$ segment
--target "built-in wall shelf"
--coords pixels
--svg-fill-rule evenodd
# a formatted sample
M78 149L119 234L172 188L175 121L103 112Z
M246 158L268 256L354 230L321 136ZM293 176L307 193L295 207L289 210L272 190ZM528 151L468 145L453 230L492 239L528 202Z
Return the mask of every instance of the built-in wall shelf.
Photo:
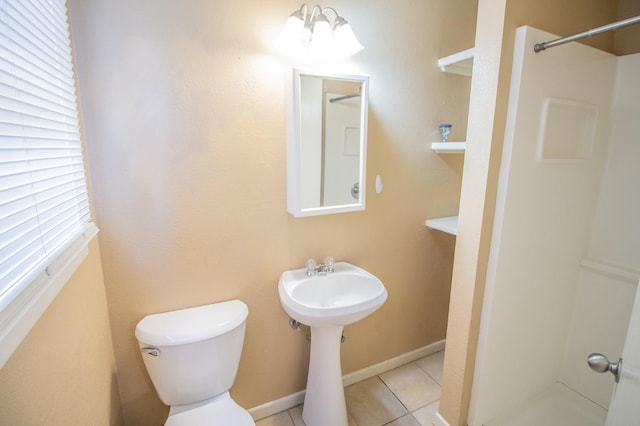
M438 60L438 66L443 72L452 73L465 76L472 76L472 72L474 59L474 47L466 50L456 53ZM425 223L428 228L438 230L453 235L457 235L458 229L458 216L445 217L429 219ZM446 154L464 154L466 149L466 142L435 142L431 144L431 149L437 153Z
M428 228L438 230L453 235L457 235L458 225L458 216L451 216L449 217L445 217L430 219L426 220L426 225Z
M431 146L432 150L438 153L464 154L466 147L466 142L434 142Z
M474 56L474 47L469 49L465 50L443 58L438 60L438 67L444 72L452 73L467 76L471 76L472 72Z

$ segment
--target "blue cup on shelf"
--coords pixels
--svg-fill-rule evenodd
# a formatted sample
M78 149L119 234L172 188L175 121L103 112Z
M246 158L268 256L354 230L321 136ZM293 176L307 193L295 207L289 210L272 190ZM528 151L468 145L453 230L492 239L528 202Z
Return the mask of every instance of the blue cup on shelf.
M450 124L445 123L439 125L439 131L442 138L442 142L448 142L448 139L451 132L452 125Z

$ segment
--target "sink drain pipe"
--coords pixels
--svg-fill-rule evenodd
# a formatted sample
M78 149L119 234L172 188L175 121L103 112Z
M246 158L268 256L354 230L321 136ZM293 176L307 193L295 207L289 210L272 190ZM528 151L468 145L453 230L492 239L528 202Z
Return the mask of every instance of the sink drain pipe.
M294 330L298 332L302 331L301 330L301 323L293 318L289 318L289 326ZM346 337L343 333L341 336L341 343L343 343L346 341ZM309 341L311 340L311 336L309 333L306 337Z

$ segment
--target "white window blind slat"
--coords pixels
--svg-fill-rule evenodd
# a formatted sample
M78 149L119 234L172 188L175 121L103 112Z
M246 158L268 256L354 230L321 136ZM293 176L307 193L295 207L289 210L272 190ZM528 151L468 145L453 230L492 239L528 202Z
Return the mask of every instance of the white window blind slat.
M19 282L32 271L36 269L41 263L47 259L47 255L38 238L34 238L31 244L16 250L14 256L3 262L2 269L0 273L0 280L5 281L12 281ZM0 300L2 300L6 295L12 291L12 287L7 287L0 289Z
M40 111L40 115L44 111L50 111L62 114L72 118L76 115L76 109L75 100L71 98L67 99L51 99L37 95L32 92L25 92L20 90L14 86L10 87L5 83L2 83L3 71L0 71L0 97L2 97L2 108L15 110L17 101L27 112L31 107L36 111Z
M34 40L39 40L47 44L56 42L63 45L69 44L66 17L55 13L55 9L51 9L49 2L23 1L9 1L7 9L7 17L13 24L9 28L14 31L22 26L34 35L30 38ZM57 15L57 18L53 15Z
M37 205L37 212L41 217L40 222L43 227L47 226L44 222L49 209L56 205L56 203L63 203L66 205L72 205L75 203L85 203L87 197L86 188L83 187L83 181L80 175L76 179L67 183L66 187L60 186L47 189L34 194L30 194L25 191L25 186L13 191L15 194L8 194L16 197L4 204L0 210L0 221L1 219L0 229L4 232L9 230L13 227L25 220L24 215L32 211L31 208ZM72 207L80 209L81 205ZM0 240L0 247L2 244L2 240Z
M46 79L51 78L56 78L40 74L30 74L28 68L23 68L14 61L11 63L12 67L9 71L12 75L15 87L22 92L46 99L54 100L62 99L72 103L74 99L74 87L69 85L65 80L55 85Z
M59 119L66 122L77 124L74 110L63 105L52 105L45 100L36 98L32 98L27 101L22 97L19 102L17 97L7 97L2 94L3 85L0 83L0 110L16 111L16 103L21 103L21 107L25 114L46 119Z
M30 34L14 32L13 34L3 34L4 41L1 56L15 63L23 69L33 69L35 74L42 76L52 76L68 84L74 82L65 73L71 69L64 65L55 65L50 62L51 57L56 57L57 51L64 54L64 50L67 46L55 46L52 48L41 43L31 43L27 38ZM20 50L19 46L23 46L29 44L29 50Z
M42 246L41 233L38 228L37 215L29 221L23 223L21 227L15 230L19 233L13 240L9 241L0 248L0 272L0 277L5 276L23 263L26 259L30 258L38 251L42 251L43 255L46 255Z
M33 279L56 263L56 257L85 231L91 220L84 167L71 52L71 47L65 0L0 0L0 328L12 318L5 315L5 310L17 312L11 303L26 289L31 288Z
M8 149L0 149L0 164L4 167L10 167L11 164L18 163L30 160L35 160L49 158L60 158L60 159L72 157L75 159L82 159L82 152L71 146L64 146L73 142L71 141L57 140L51 140L52 144L58 144L58 147L36 148L28 152L32 155L28 158L25 152L22 148Z
M0 264L4 266L5 260L11 257L13 252L11 245L25 243L30 239L25 236L32 232L37 232L39 223L37 211L33 205L31 205L19 211L15 214L6 217L6 220L4 220L2 232L5 236L0 247Z
M47 207L54 204L58 200L62 199L65 204L73 204L72 198L76 199L77 208L82 209L81 203L85 203L87 196L86 189L83 185L83 176L79 174L68 180L66 187L61 185L53 188L49 188L38 193L32 194L28 185L24 185L4 191L0 195L6 197L7 202L0 205L0 233L10 232L13 228L30 219L33 211L38 212L45 216ZM32 210L38 205L38 210ZM0 247L3 241L0 240Z
M56 96L60 94L65 94L67 99L73 98L73 82L66 79L60 79L66 70L53 69L49 70L35 68L34 65L27 62L22 58L14 54L13 57L5 58L13 64L13 74L17 79L25 82L25 87L30 87L27 85L36 86L52 93ZM51 78L60 80L55 85L51 83Z
M70 145L76 143L77 138L73 135L63 138L30 138L30 146L34 149L46 149L51 150L72 148L76 145ZM10 135L0 135L0 156L3 151L22 149L24 146L24 142L22 138Z
M33 63L36 67L28 67L38 73L36 68L47 69L72 70L71 62L57 60L57 56L66 56L70 57L70 45L60 40L56 40L54 33L50 37L42 31L47 29L30 28L26 27L29 23L20 19L16 20L11 17L6 18L7 24L0 29L0 36L3 39L5 48L16 56ZM72 74L66 74L60 78L66 81L73 80Z
M10 232L14 228L18 226L30 218L28 211L33 211L35 217L37 214L37 210L35 208L31 194L21 188L17 188L9 191L3 191L0 196L7 196L12 198L7 202L0 206L0 233ZM10 236L5 236L5 238L10 239Z
M79 131L79 123L70 120L62 114L56 114L51 111L48 113L49 117L35 116L24 112L20 113L0 108L0 113L4 118L3 127L7 128L4 130L0 129L4 134L13 135L22 135L27 136L31 133L36 134L40 134L44 131L61 132L72 132L75 136Z
M3 44L0 48L0 82L10 85L21 91L44 99L55 100L62 99L70 103L75 103L75 98L73 81L61 80L56 84L52 84L51 79L56 79L60 74L59 70L48 74L36 69L30 68L30 64L22 64L18 62L15 54L7 51Z
M29 55L45 60L43 64L47 66L52 66L67 67L68 63L59 62L50 60L46 60L54 57L56 52L61 52L70 53L70 44L62 38L61 30L54 33L49 32L50 28L41 27L43 28L34 27L27 17L11 15L5 19L10 24L0 29L0 33L29 49L28 51L20 50L21 54Z
M73 93L67 91L61 92L51 92L29 81L18 78L11 65L6 62L3 58L0 58L0 84L6 85L11 87L11 92L7 91L7 97L19 100L24 103L34 105L42 105L54 111L56 110L56 106L71 110L75 112L76 108L75 99Z
M0 175L0 190L5 191L13 190L17 193L21 193L25 191L32 195L37 196L40 192L44 191L48 188L60 186L64 187L68 180L84 179L82 165L79 158L77 162L71 163L66 167L53 167L21 171L16 173L4 175ZM29 162L23 162L23 169L29 166ZM8 197L2 204L11 201Z
M51 178L50 184L54 184L53 179L58 176L63 176L73 172L83 172L82 156L72 150L67 150L67 156L36 158L26 158L11 162L0 162L0 166L3 170L0 174L0 190L25 184L34 185L34 191L37 190L37 185L42 181L49 181ZM22 184L14 184L14 180L22 182Z
M82 214L75 217L67 215L68 209L56 216L57 221L50 224L43 234L43 245L47 253L54 252L59 247L65 243L69 235L73 235L79 231L82 227L78 223L79 220L86 218L87 214Z

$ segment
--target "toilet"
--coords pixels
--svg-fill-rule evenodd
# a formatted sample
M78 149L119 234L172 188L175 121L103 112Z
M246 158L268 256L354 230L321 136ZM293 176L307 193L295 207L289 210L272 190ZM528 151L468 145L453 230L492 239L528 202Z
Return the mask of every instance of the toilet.
M166 426L198 425L243 426L255 426L252 416L231 398L229 391L235 379L242 351L248 307L238 299L225 302L145 316L137 325L135 332L147 371L162 402L170 406L169 416L165 422Z

